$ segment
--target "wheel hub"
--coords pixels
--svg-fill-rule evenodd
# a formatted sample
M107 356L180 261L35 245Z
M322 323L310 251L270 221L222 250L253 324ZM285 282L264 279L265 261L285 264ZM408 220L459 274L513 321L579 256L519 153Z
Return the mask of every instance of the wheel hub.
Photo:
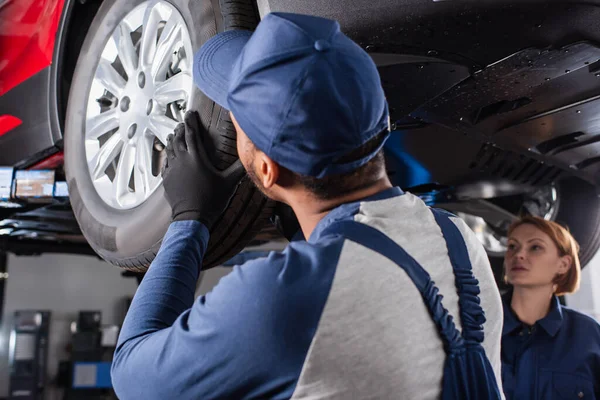
M122 133L123 140L128 141L128 145L135 146L138 140L142 140L142 135L149 130L149 122L148 118L151 114L153 109L153 97L155 89L152 82L146 82L146 72L143 70L138 70L136 79L128 82L124 90L124 96L120 102L121 105L120 110L121 112L120 119L127 128Z

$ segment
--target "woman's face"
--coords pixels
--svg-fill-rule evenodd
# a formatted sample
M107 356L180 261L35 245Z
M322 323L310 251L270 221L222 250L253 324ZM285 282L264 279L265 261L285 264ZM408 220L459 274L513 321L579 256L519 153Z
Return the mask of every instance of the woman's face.
M569 255L561 257L556 246L550 237L532 224L524 224L519 226L513 231L508 240L508 248L505 257L504 266L508 283L516 287L529 287L552 286L556 274L563 274L567 272L571 264Z

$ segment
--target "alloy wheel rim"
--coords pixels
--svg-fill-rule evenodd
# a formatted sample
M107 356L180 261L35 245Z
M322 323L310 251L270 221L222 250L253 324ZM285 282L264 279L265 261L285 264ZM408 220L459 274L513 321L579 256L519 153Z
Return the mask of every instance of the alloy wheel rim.
M92 80L87 104L85 130L85 151L88 168L95 189L105 203L116 209L129 209L138 206L148 199L162 183L160 171L164 161L167 138L183 118L193 87L192 73L193 53L189 32L182 16L176 8L167 2L152 0L140 4L123 18L106 43Z

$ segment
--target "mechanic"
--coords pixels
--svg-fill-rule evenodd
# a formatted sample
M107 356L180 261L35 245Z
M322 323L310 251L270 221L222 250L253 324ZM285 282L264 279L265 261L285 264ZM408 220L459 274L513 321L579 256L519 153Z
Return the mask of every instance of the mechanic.
M205 149L208 138L197 113L188 112L167 146L167 164L163 173L165 193L171 206L173 220L163 240L162 247L138 289L123 326L112 366L113 385L120 399L199 399L228 398L428 399L441 398L483 399L500 398L500 343L503 307L485 251L464 222L443 211L430 209L419 198L392 186L385 170L382 147L390 133L388 107L375 64L366 52L344 35L336 21L294 14L268 13L254 32L228 31L208 40L195 57L194 81L205 94L232 114L240 160L224 171L217 171ZM211 229L229 204L244 171L266 196L291 206L302 229L285 250L235 267L211 292L194 300L195 289Z
M600 399L600 325L594 319L561 305L557 296L577 292L580 282L580 265L578 256L579 246L569 231L557 223L540 218L528 216L517 221L509 228L508 248L505 259L505 280L513 287L503 298L505 318L502 341L502 353L503 385L507 399L539 399L562 398Z

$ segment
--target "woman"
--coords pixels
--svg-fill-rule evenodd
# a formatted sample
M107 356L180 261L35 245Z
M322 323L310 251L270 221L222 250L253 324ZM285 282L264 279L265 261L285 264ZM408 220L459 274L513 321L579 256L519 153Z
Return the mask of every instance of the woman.
M566 229L556 223L533 217L526 217L512 224L509 230L508 248L504 263L506 280L513 288L503 297L504 307L504 324L502 338L502 377L504 390L507 400L520 399L600 399L600 325L592 318L561 305L557 296L575 292L579 286L580 277L579 246Z

